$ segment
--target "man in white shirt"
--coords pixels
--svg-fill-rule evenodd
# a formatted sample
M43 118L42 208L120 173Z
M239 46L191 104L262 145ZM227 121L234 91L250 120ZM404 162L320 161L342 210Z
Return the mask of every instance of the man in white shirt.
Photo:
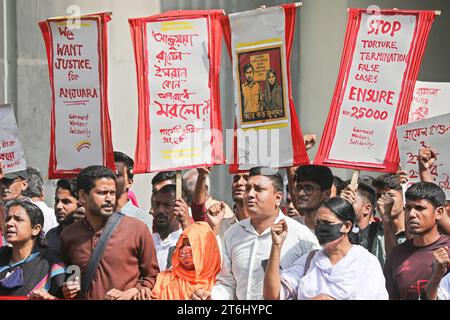
M216 283L211 292L197 290L192 294L192 299L199 300L211 299L218 300L230 300L234 299L245 300L263 300L263 284L265 269L267 264L272 243L271 234L271 226L284 218L290 231L286 244L281 253L281 268L286 268L293 264L298 258L312 250L320 248L317 239L309 229L283 214L280 209L280 204L283 197L283 180L280 174L271 169L258 167L250 170L249 176L244 197L244 204L249 217L231 226L224 235L223 244L223 257L222 269L217 278Z
M170 184L161 188L156 194L153 207L155 216L153 223L154 223L155 231L153 234L153 238L155 246L159 268L161 272L170 267L171 257L171 253L176 245L179 237L184 229L193 222L189 215L189 210L186 202L182 199L176 199L176 185Z

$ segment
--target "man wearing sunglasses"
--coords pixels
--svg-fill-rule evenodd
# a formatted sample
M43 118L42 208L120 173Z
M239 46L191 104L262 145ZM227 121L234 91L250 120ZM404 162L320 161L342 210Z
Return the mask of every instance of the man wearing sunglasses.
M15 172L14 173L4 174L3 178L0 181L0 196L1 200L5 203L9 201L14 200L21 196L23 192L27 189L28 185L28 175L26 170Z

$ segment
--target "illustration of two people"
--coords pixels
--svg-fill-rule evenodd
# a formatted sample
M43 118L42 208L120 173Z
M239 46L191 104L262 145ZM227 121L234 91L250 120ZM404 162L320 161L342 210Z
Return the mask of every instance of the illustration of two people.
M241 87L241 91L243 103L243 112L246 113L252 112L278 110L283 108L282 97L282 91L276 76L276 72L272 69L267 69L264 92L261 92L261 87L259 83L254 80L254 66L250 63L244 64L243 70L246 81Z

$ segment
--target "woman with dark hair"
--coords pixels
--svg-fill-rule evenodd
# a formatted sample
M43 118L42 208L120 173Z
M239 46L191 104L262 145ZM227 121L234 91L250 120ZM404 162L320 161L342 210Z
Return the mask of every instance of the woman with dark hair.
M317 211L315 232L318 239L324 249L317 251L312 251L300 258L289 268L280 273L279 269L280 255L281 248L288 231L284 221L274 225L272 229L272 239L273 243L264 281L264 299L335 300L345 300L366 299L375 300L388 299L383 272L377 258L361 246L352 244L349 234L351 233L355 218L353 206L342 198L331 198L323 203Z
M266 73L265 87L264 92L263 106L263 110L266 111L281 109L283 108L282 103L281 89L277 79L275 71L272 69L268 69Z
M5 246L0 249L0 296L22 296L34 299L53 299L56 297L62 297L62 286L65 280L65 267L57 253L47 248L45 244L43 231L44 217L42 212L39 207L27 199L21 198L8 202L5 206L5 215L6 215L3 232L6 240L12 247Z

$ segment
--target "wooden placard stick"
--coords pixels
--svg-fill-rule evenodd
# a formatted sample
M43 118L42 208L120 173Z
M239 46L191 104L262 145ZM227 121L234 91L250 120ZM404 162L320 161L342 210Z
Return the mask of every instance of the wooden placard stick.
M182 181L181 170L177 170L176 173L176 198L177 200L181 199L182 195Z
M360 172L360 170L355 170L354 169L353 174L351 181L351 184L350 184L353 189L356 190L358 187L358 180Z

